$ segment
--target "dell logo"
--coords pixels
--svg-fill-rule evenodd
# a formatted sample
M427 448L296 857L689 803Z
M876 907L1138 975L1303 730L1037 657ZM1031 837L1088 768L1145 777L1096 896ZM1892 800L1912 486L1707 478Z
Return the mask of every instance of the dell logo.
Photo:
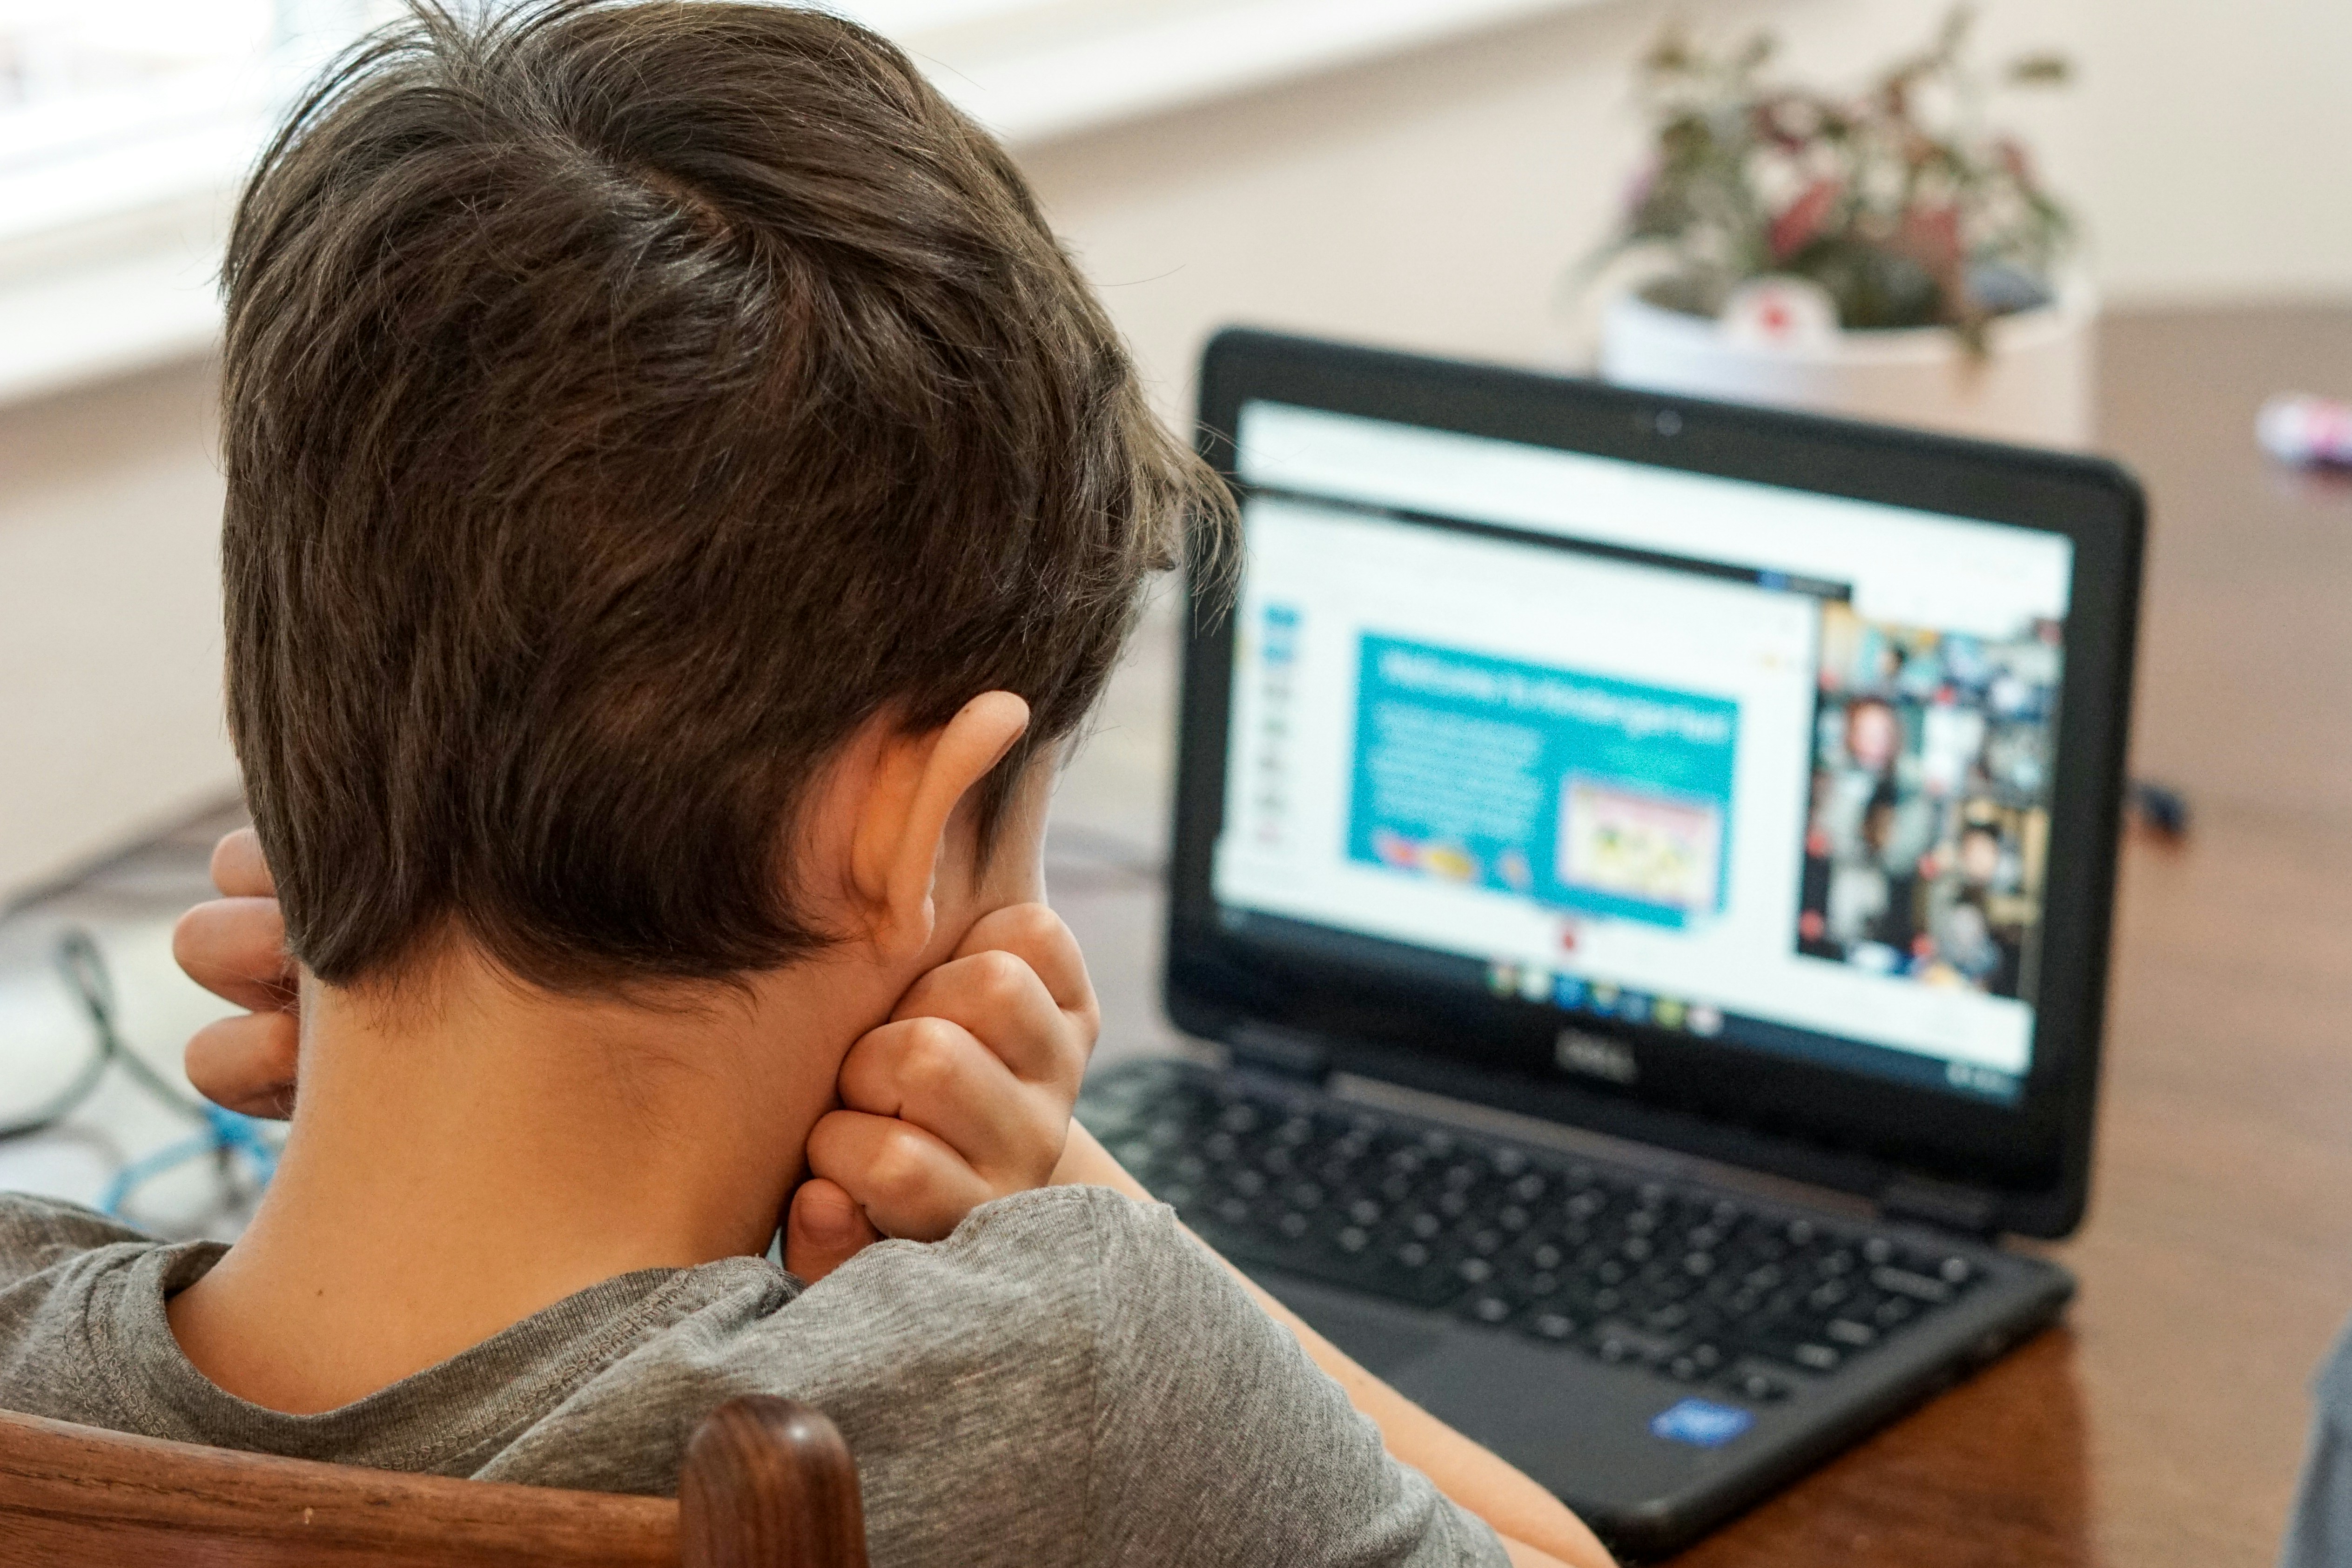
M1571 1027L1559 1030L1555 1047L1555 1061L1564 1070L1627 1086L1638 1078L1638 1065L1633 1051L1623 1043Z

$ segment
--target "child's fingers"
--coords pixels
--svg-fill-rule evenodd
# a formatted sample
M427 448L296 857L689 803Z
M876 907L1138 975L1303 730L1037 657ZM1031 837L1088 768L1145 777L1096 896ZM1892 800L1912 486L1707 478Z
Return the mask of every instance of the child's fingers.
M971 1209L999 1194L943 1142L902 1119L845 1110L830 1112L816 1122L807 1145L810 1172L836 1183L850 1194L881 1235L929 1242L946 1237Z
M877 1117L902 1119L938 1139L992 1185L1033 1185L1047 1178L1063 1143L1067 1108L1054 1096L1023 1085L990 1046L953 1022L928 1016L881 1026L858 1040L845 1059L836 1084L844 1107Z
M194 906L180 919L173 933L174 961L196 983L232 1004L258 1011L283 1009L293 1002L295 975L284 946L285 933L281 910L275 899L255 896L224 898Z
M791 1202L784 1231L783 1259L785 1268L806 1283L814 1284L882 1237L846 1190L830 1180L814 1176L800 1184Z
M951 960L920 977L894 1009L894 1022L911 1022L925 1016L951 1021L985 1043L1023 1081L1057 1087L1074 1095L1092 1045L1092 1031L1060 1009L1039 976L1025 961L1005 950L991 949Z
M1098 1025L1098 1005L1080 947L1065 921L1047 905L1034 902L1010 906L992 911L974 923L959 946L956 956L961 957L991 950L1002 950L1022 959L1038 976L1060 1010L1087 1021L1090 1028Z
M257 833L248 826L227 834L218 842L211 858L210 873L215 885L226 897L274 897L274 880L267 865Z
M203 1097L226 1109L252 1116L278 1119L289 1116L294 1100L299 1024L293 1013L268 1010L222 1019L199 1029L190 1039L183 1059L189 1081Z

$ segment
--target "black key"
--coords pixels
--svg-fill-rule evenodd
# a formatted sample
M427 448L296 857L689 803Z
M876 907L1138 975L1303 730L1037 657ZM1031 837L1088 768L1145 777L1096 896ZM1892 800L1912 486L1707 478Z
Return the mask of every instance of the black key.
M1463 1309L1464 1314L1479 1322L1498 1326L1507 1322L1518 1310L1517 1304L1506 1296L1489 1291L1477 1293L1469 1298Z
M1889 1266L1880 1266L1871 1269L1870 1279L1872 1284L1891 1294L1907 1297L1925 1304L1938 1305L1952 1300L1953 1288L1941 1279Z
M1531 1314L1522 1324L1523 1331L1534 1338L1553 1342L1565 1342L1575 1338L1580 1326L1567 1314L1555 1310L1542 1310Z
M1784 1382L1761 1372L1747 1371L1728 1381L1728 1386L1751 1400L1760 1403L1775 1403L1787 1398L1790 1391Z
M1462 1292L1461 1282L1444 1269L1414 1265L1402 1257L1384 1260L1370 1253L1350 1257L1341 1252L1261 1238L1254 1234L1215 1226L1203 1237L1236 1263L1273 1267L1315 1279L1427 1307L1442 1306Z
M1591 1337L1593 1353L1604 1362L1653 1363L1664 1362L1678 1348L1672 1339L1643 1331L1622 1322L1607 1322L1595 1329Z
M1543 1270L1531 1274L1505 1276L1505 1288L1518 1298L1527 1300L1542 1300L1559 1293L1563 1281L1556 1275Z
M1850 1319L1841 1318L1828 1322L1823 1331L1826 1339L1854 1349L1866 1347L1875 1342L1878 1337L1878 1331L1869 1324Z
M1559 1269L1567 1260L1567 1254L1556 1242L1543 1241L1531 1246L1526 1253L1527 1260L1539 1270L1551 1271Z
M1669 1357L1663 1367L1672 1377L1686 1382L1710 1376L1721 1370L1725 1358L1722 1350L1713 1343L1702 1342L1691 1345Z

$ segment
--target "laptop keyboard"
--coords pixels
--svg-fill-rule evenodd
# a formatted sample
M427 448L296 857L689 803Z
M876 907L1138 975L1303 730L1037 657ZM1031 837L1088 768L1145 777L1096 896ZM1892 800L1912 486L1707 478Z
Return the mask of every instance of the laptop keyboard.
M1079 1115L1116 1158L1218 1250L1240 1264L1269 1267L1421 1307L1606 1362L1646 1366L1667 1379L1721 1387L1756 1403L1773 1403L1923 1321L1980 1283L1981 1268L1960 1253L1927 1249L1864 1223L1769 1215L1725 1190L1672 1182L1311 1093L1301 1094L1156 1062L1112 1071L1089 1088Z

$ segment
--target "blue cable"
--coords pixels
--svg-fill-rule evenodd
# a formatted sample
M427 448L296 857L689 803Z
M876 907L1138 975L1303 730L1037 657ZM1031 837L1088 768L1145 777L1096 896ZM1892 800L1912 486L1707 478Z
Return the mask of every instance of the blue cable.
M122 1218L128 1199L139 1186L171 1169L210 1154L241 1152L253 1165L257 1186L266 1188L275 1173L278 1150L258 1135L257 1120L214 1106L204 1107L208 1131L167 1146L126 1165L115 1176L101 1196L99 1207L110 1217Z
M0 1126L0 1142L49 1131L90 1096L110 1064L119 1063L131 1079L164 1105L205 1124L205 1132L171 1144L122 1167L108 1184L98 1205L109 1215L120 1218L131 1194L144 1183L190 1160L243 1154L251 1165L257 1186L265 1188L275 1174L279 1149L259 1134L260 1121L186 1095L125 1047L117 1030L112 980L97 942L88 931L76 927L61 932L56 955L59 973L80 1004L92 1028L97 1048L82 1071L61 1097L32 1118Z
M100 1199L100 1209L110 1217L124 1218L123 1207L134 1189L155 1176L179 1165L213 1152L218 1146L214 1135L207 1133L185 1139L130 1163L118 1172Z

